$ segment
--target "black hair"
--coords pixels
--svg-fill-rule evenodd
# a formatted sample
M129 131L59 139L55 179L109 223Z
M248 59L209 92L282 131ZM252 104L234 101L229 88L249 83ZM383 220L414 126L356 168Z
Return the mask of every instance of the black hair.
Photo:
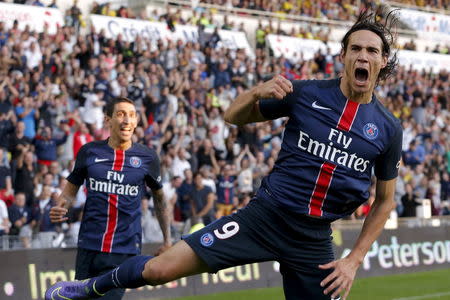
M112 117L114 110L114 108L116 104L124 102L129 103L133 105L135 105L134 101L128 98L124 97L117 97L107 103L105 108L105 112L108 117Z
M377 80L383 80L394 74L398 64L397 53L396 51L392 51L391 47L395 44L395 37L392 31L397 24L398 23L397 10L393 10L387 13L385 17L383 18L383 10L379 9L377 11L369 10L362 11L357 20L343 38L341 43L343 52L346 53L350 35L355 32L362 30L367 30L372 32L379 36L382 41L382 56L388 59L385 67L380 70ZM384 18L384 22L380 21Z

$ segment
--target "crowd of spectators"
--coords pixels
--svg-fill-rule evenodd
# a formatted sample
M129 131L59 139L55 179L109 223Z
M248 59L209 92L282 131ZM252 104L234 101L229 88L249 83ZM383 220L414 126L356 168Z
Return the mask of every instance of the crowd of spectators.
M204 0L200 2L221 6L242 8L274 12L278 14L278 18L269 19L266 25L260 24L256 31L257 46L264 46L265 36L269 34L283 35L301 38L322 40L327 43L329 36L329 27L324 24L320 26L313 26L309 23L299 22L300 25L292 26L289 31L281 27L281 22L284 18L283 15L292 15L310 17L323 20L333 20L346 21L351 20L362 10L375 7L376 3L372 1L362 0L310 1L295 1L289 0L281 2L262 0L251 1L245 0L238 1L218 0ZM131 8L105 1L98 2L94 1L91 6L90 13L113 17L117 17L153 21L166 22L172 30L176 24L183 25L187 24L209 28L213 28L246 32L244 23L237 24L226 17L221 20L214 16L218 9L213 8L207 9L197 6L188 17L183 17L181 9L166 7L166 11L161 13L155 8L149 15L145 9L136 14ZM74 26L78 32L80 26L86 27L86 23L76 2L65 12L65 23L70 26ZM399 0L398 3L424 8L430 7L445 10L449 7L447 1L435 0ZM423 51L444 54L450 54L450 44L437 44L433 47L428 47ZM25 4L43 7L46 6L39 0L14 0L13 3ZM416 50L416 46L413 40L397 46L406 50ZM52 0L46 7L58 8L56 0Z
M223 6L270 12L279 14L281 16L284 14L289 14L320 19L333 20L350 20L358 13L359 8L372 6L373 1L340 0L332 1L312 1L308 0L304 1L297 1L289 0L279 1L257 0L252 1L246 0L235 0L231 1L225 0L204 0L200 2Z
M170 29L177 25L189 25L200 26L204 28L219 29L245 32L248 34L243 22L237 24L226 15L222 18L218 18L216 14L216 9L205 9L198 7L190 12L192 13L184 17L180 8L167 6L164 12L159 12L155 8L149 15L144 9L137 15L130 9L123 6L112 8L111 3L107 2L101 5L94 1L90 13L114 17L130 18L143 20L163 22L167 23ZM282 35L306 39L314 39L326 42L329 40L330 32L330 27L322 23L322 26L315 26L311 23L301 22L287 29L281 26L281 22L283 18L271 18L264 23L260 22L254 34L256 38L256 47L261 48L265 47L265 37L269 34L273 34ZM319 2L312 4L319 7L332 5L339 7L340 13L334 14L338 17L329 19L346 20L358 13L356 1L337 1L335 2ZM444 54L450 54L450 44L441 43L433 47L427 46L423 51ZM398 45L399 49L412 50L416 50L415 41L412 39L402 45ZM372 1L362 1L362 8L374 5ZM220 1L211 1L208 3L219 5L226 5ZM310 2L298 2L303 6L311 7ZM244 4L240 3L235 6L248 5L253 2L243 1ZM325 9L320 9L325 12L330 11ZM286 13L295 14L295 11ZM314 15L305 15L310 16L314 17Z
M439 54L450 55L450 43L445 44L443 41L442 43L438 43L433 47L425 46L424 52L429 52ZM417 51L417 46L413 39L409 40L411 41L405 42L402 46L401 44L399 48L400 48L404 50Z
M200 2L231 8L239 8L276 13L281 16L288 14L327 20L351 20L359 13L360 9L369 8L380 3L376 1L362 0L349 0L317 1L305 0L301 1L287 0L280 1L260 0L201 0ZM442 0L397 0L390 3L406 4L412 7L423 8L432 8L436 10L448 10L449 6L448 1Z
M140 38L133 42L109 39L93 28L86 36L79 34L75 22L60 28L55 35L34 32L28 27L21 31L15 26L8 28L0 22L0 234L18 235L23 246L32 247L32 233L67 232L74 244L85 198L85 191L80 189L68 223L63 227L49 223L48 212L64 185L80 147L87 142L107 138L108 131L103 125L102 111L105 104L116 96L129 97L135 101L141 119L133 139L154 149L160 154L162 179L167 202L173 211L172 226L175 233L187 230L186 224L207 223L246 205L264 177L273 167L281 144L285 119L281 119L238 127L225 124L223 114L235 97L244 90L281 73L291 80L334 78L342 71L342 65L337 56L320 52L310 61L274 58L262 47L255 48L255 58L250 57L242 50L215 49L217 35L204 36L199 42L159 41L156 46ZM425 198L432 199L433 215L449 214L450 190L450 76L447 70L435 75L426 70L417 71L401 66L395 76L381 83L376 90L379 97L394 115L402 120L404 131L404 156L395 196L399 216L414 216L416 206ZM143 198L144 243L161 239L152 210L151 194ZM352 217L363 218L370 209L373 195Z
M426 8L424 9L430 8L438 10L448 10L450 6L449 2L445 0L397 0L393 2L396 2L410 6L415 7L422 8Z
M264 0L255 0L251 1L247 0L202 0L199 2L228 7L229 8L233 7L258 10L281 13L298 15L316 18L323 18L333 20L348 20L355 15L360 7L368 7L377 4L373 1L365 0L353 0L313 1L309 0L301 1L285 0L280 2ZM101 1L101 5L94 0L92 12L100 14L127 18L130 17L134 19L135 15L132 10L124 6L115 9L111 3L106 1ZM450 7L448 1L442 0L397 0L392 2L419 8L431 8L437 10L446 10ZM41 0L14 0L12 1L6 1L21 4L34 5L36 6L57 8L57 0L52 0L50 4L46 5Z

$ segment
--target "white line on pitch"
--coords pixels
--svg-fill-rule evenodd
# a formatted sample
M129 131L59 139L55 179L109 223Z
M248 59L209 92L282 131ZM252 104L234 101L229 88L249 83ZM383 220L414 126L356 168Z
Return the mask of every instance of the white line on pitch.
M413 296L411 297L397 298L391 300L413 300L426 299L434 297L438 297L450 295L450 292L446 292L444 293L428 294L420 296Z

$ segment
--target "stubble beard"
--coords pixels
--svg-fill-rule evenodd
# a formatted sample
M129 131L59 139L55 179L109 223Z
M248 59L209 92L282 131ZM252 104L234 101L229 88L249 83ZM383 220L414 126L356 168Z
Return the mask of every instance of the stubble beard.
M372 96L375 86L375 84L371 83L370 82L369 88L367 91L363 91L359 92L354 90L352 87L352 83L348 82L349 95L349 99L356 102L366 104L371 102Z

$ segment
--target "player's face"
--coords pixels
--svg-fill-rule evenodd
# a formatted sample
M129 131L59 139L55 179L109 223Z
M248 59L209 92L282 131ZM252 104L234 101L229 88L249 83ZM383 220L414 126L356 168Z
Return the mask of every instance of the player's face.
M351 34L349 38L349 42L345 51L341 54L341 58L345 66L345 71L343 75L343 80L353 93L358 94L372 92L375 86L380 70L386 66L387 62L387 57L382 54L382 41L380 37L372 31L366 30L360 30Z
M117 140L122 143L125 142L130 142L134 131L137 125L137 115L135 107L133 104L125 102L121 102L116 104L113 112L112 117L107 117L107 122L109 123L111 131L111 137Z

